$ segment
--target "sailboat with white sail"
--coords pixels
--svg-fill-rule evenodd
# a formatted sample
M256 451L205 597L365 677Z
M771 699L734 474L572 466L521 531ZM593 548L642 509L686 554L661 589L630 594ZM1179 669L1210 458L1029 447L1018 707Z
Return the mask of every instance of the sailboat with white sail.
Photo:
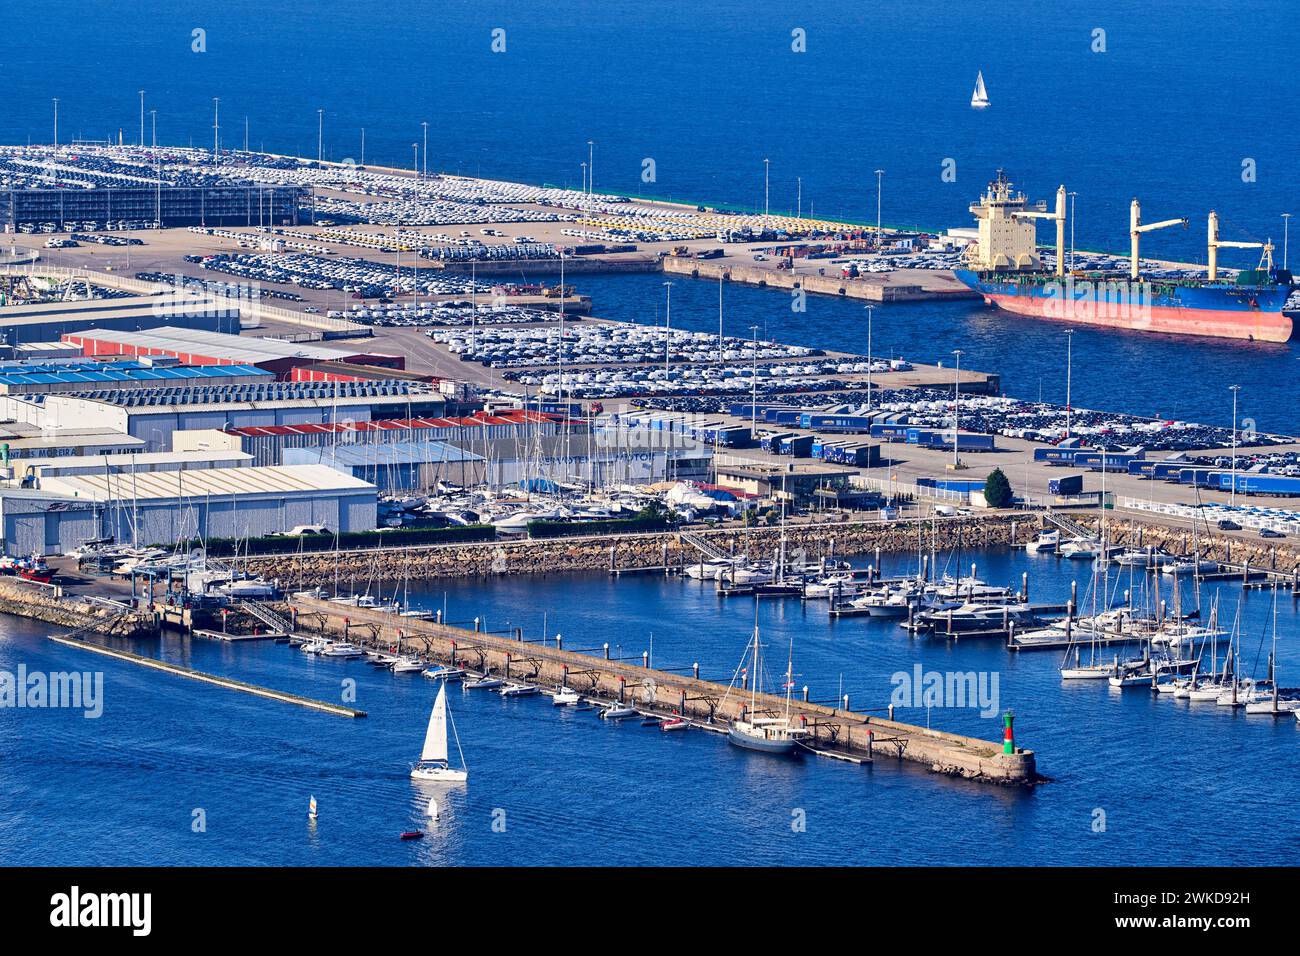
M420 758L411 771L412 778L421 780L450 783L467 781L468 773L458 735L446 701L446 687L445 682L440 686L430 717ZM449 724L457 746L461 769L454 769L449 765L448 730Z
M979 71L971 100L971 107L975 109L980 109L987 108L990 104L981 70Z

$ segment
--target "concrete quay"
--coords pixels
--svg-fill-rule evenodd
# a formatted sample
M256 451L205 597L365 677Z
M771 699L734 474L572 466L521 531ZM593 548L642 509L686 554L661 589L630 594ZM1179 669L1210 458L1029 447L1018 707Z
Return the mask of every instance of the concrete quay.
M625 702L651 715L679 713L698 728L722 730L749 705L746 692L688 675L493 634L427 621L396 618L391 614L295 595L290 604L300 629L314 629L358 643L415 653L427 661L459 666L542 687L569 686L589 697ZM936 773L992 784L1024 786L1038 782L1034 751L1018 748L1007 754L1000 743L933 730L866 714L799 700L792 703L792 712L804 721L812 736L811 749L860 763L887 757L920 765ZM755 711L783 713L785 698L761 693Z

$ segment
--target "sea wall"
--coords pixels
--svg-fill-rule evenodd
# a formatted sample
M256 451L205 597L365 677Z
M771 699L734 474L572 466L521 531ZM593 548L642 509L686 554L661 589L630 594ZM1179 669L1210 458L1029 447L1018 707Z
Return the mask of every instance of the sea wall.
M155 631L154 622L150 616L133 612L125 612L102 604L61 596L57 590L0 578L0 612L22 616L73 629L83 629L118 637L133 637Z
M249 568L288 587L324 585L338 577L427 579L513 574L550 573L678 567L700 561L703 554L687 538L697 538L723 553L766 557L776 554L781 546L780 528L734 528L694 530L685 535L676 532L461 544L316 554L251 557ZM1040 524L1036 517L1020 514L946 518L932 522L828 522L788 527L785 532L787 557L797 557L799 551L812 561L824 556L870 553L878 548L883 553L917 553L919 537L924 550L974 549L1023 543L1035 534Z
M1156 524L1137 519L1107 517L1107 536L1115 546L1136 548L1157 547L1177 555L1190 555L1195 549L1203 559L1240 566L1244 562L1252 568L1290 573L1300 567L1300 546L1288 539L1266 539L1207 532L1202 529L1194 534L1191 529ZM1097 519L1081 521L1086 527L1097 528Z

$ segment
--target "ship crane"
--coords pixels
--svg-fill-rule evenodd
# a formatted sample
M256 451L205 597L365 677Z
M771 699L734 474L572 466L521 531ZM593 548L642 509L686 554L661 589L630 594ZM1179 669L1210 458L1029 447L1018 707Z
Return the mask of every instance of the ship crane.
M1065 271L1065 259L1064 244L1066 213L1066 190L1063 184L1058 187L1055 210L1051 211L1042 210L1036 211L1015 211L1010 216L1015 219L1054 219L1056 224L1056 258L1055 275L1064 277Z
M1219 240L1219 219L1216 212L1211 210L1208 217L1208 277L1210 281L1216 281L1218 276L1217 249L1222 248L1258 248L1263 250L1260 267L1272 269L1273 265L1272 256L1273 246L1270 240L1264 243L1239 241Z
M1130 228L1131 248L1131 265L1130 274L1133 281L1139 278L1139 256L1140 234L1177 225L1188 226L1187 218L1165 220L1147 224L1141 223L1141 211L1139 202L1135 197L1131 204L1131 224Z

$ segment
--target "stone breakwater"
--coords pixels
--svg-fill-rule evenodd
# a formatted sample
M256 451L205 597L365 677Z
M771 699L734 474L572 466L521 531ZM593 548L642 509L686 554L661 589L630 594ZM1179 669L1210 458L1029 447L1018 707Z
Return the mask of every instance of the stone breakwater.
M22 584L14 580L0 579L0 612L22 616L73 629L88 630L115 637L133 637L154 632L155 626L150 616L72 598L59 597L56 591L35 585Z
M1197 549L1203 559L1240 566L1244 563L1253 568L1289 573L1300 566L1300 547L1287 540L1246 538L1208 533L1202 529L1195 534L1189 529L1147 523L1143 521L1107 518L1107 534L1115 546L1136 548L1157 547L1177 555L1189 555ZM1095 519L1082 522L1089 527L1096 527Z
M699 539L723 554L748 554L757 559L775 555L782 545L779 528L735 528L660 533L455 544L403 548L255 557L248 560L251 569L290 588L322 586L336 577L415 579L587 571L636 570L679 567L699 562L704 555L688 538ZM936 521L832 522L788 526L785 532L787 557L815 560L824 556L872 553L877 548L883 553L916 553L919 535L925 549L975 549L1023 543L1037 533L1038 518L1021 514L947 518Z

